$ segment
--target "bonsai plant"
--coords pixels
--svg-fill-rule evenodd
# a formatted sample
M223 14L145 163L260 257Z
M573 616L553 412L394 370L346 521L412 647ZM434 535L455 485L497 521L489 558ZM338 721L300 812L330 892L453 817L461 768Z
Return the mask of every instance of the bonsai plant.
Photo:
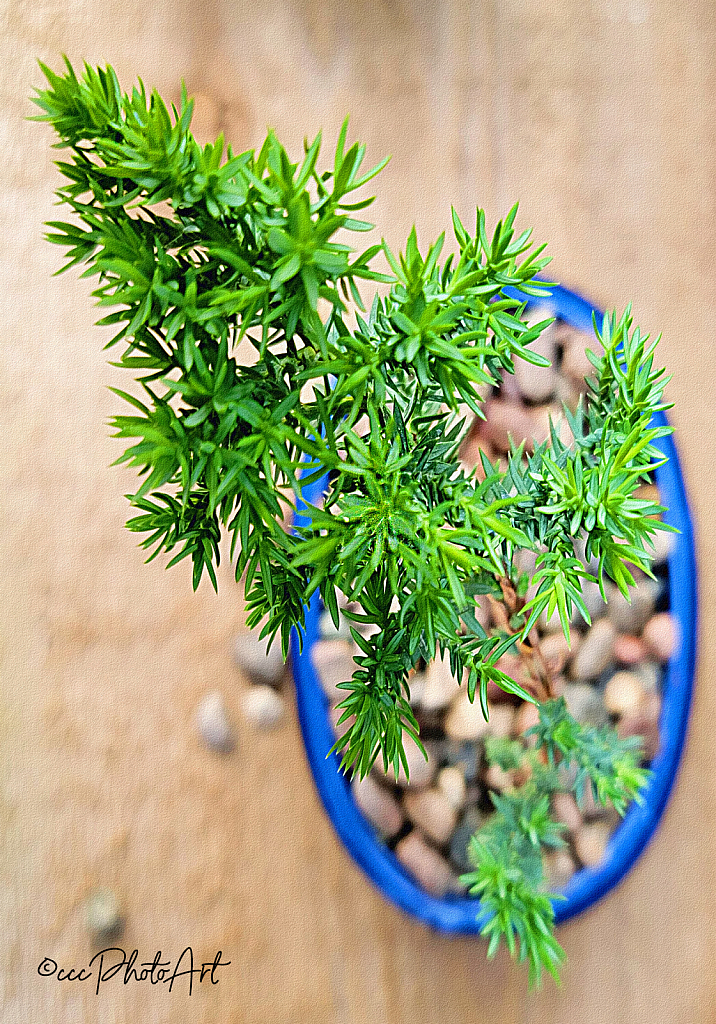
M116 364L137 373L142 396L116 391L133 409L111 420L118 436L132 443L117 461L137 468L143 480L129 500L136 513L127 524L154 556L171 551L169 566L190 557L196 589L205 570L215 588L222 530L228 533L237 582L243 577L250 624L288 653L290 634L305 623L305 605L316 591L337 625L340 600L354 602L352 635L360 650L351 679L344 679L339 750L342 770L365 777L378 760L385 771L407 771L406 736L423 748L410 699L410 675L419 663L446 656L456 681L489 717L488 690L492 685L539 706L539 721L529 731L530 746L515 740L490 744L494 763L521 771L521 785L493 799L495 814L470 842L474 869L466 875L492 956L502 939L539 983L543 969L558 978L563 953L553 933L553 895L545 891L541 850L560 846L562 826L551 817L551 795L565 786L623 813L647 780L636 739L575 721L554 688L534 627L539 615L558 615L567 640L575 610L589 623L581 585L611 580L627 598L635 569L650 575L650 549L663 507L634 493L661 457L654 443L670 429L649 424L663 403L664 372L653 367L654 347L625 314L606 316L597 333L603 353L593 355L588 402L565 414L575 441L569 447L556 429L530 452L514 445L505 467L483 456L479 474L460 469L457 453L469 417L483 415L483 391L514 372L515 362L549 363L530 347L551 322L526 323L526 299L545 293L543 247L532 248L529 231L515 235L516 205L489 237L482 209L472 234L452 210L456 251L440 263L444 234L422 254L413 228L399 257L383 241L355 256L338 233L372 228L354 216L373 201L356 195L386 164L361 174L364 146L347 144L348 120L341 128L331 169L319 171L320 134L295 164L272 131L258 152L224 153L224 139L200 148L189 131L193 106L184 89L178 110L140 85L124 95L112 67L75 72L68 60L62 76L41 65L49 85L34 98L71 156L57 165L67 180L56 194L76 215L72 222L50 222L48 239L67 248L67 268L86 263L85 276L98 276L97 303L112 310L98 322L119 328L107 347L124 346ZM285 523L297 500L326 473L326 494L293 531ZM502 606L504 627L488 634L478 617L485 601ZM518 682L497 666L508 651L524 659L528 683ZM365 311L359 282L390 285ZM236 348L245 337L258 353L252 366L237 363ZM517 569L520 551L534 552L537 567L531 578ZM388 267L374 269L381 253Z

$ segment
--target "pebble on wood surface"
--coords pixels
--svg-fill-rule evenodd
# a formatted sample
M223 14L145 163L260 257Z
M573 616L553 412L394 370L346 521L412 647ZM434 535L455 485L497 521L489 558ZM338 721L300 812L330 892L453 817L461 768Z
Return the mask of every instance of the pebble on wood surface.
M274 728L283 720L285 713L285 703L283 698L276 690L269 686L257 684L244 691L241 698L241 704L244 717L254 726L259 729L266 730Z
M414 830L396 845L395 852L400 863L411 873L426 892L440 898L451 892L464 891L447 861L425 841L418 831Z
M432 788L406 794L403 803L406 813L413 823L424 833L440 847L448 842L457 822L458 813L443 792L436 788Z
M613 662L616 633L615 625L608 619L599 619L591 628L585 636L571 663L571 675L574 680L595 679Z
M398 833L403 825L404 817L403 813L398 802L387 789L379 784L371 774L362 779L354 778L351 787L356 804L366 817L384 838L390 839Z
M216 690L205 695L197 707L195 714L195 723L199 734L207 747L218 752L227 753L234 749L235 743L235 737L227 716L227 711L224 699L221 693Z
M261 640L253 633L248 633L237 636L234 645L234 657L239 668L251 679L257 682L277 685L280 681L284 672L284 665L280 642L276 639L268 651L268 637Z
M109 888L101 887L93 890L88 896L85 902L84 909L85 924L92 937L97 940L109 939L118 936L121 932L124 924L119 901L115 893Z

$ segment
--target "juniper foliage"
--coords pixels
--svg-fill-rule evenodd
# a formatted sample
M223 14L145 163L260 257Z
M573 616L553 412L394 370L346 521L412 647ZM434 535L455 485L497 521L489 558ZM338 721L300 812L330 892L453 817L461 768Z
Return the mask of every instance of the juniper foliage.
M237 580L244 579L251 624L288 651L290 632L304 624L304 606L316 589L337 625L339 595L361 607L349 617L374 631L351 630L360 650L352 678L343 682L343 732L336 744L343 769L365 776L378 758L385 770L406 767L404 736L421 744L409 697L409 673L419 663L447 653L453 674L488 716L488 683L541 705L530 781L513 795L495 798L496 813L471 845L476 869L466 879L482 901L491 956L501 939L528 964L535 983L545 968L557 977L562 952L553 935L553 907L544 885L540 851L561 842L549 809L556 762L577 764L577 787L623 811L646 782L636 751L609 730L586 729L552 695L532 629L541 612L558 613L566 636L575 609L590 622L580 591L595 559L600 588L608 578L627 596L634 566L650 574L649 550L662 507L633 495L661 457L655 442L668 430L649 425L667 382L629 312L607 316L596 332L604 353L594 356L588 405L567 416L576 443L569 449L556 433L529 453L514 448L506 472L483 456L482 478L459 467L457 454L468 416L482 416L484 389L514 372L515 360L546 364L530 346L551 321L526 323L526 301L545 294L543 245L533 249L529 231L515 233L516 205L488 236L485 214L479 207L472 234L452 210L455 251L440 263L444 234L422 254L413 228L403 254L395 256L384 241L355 254L344 238L373 227L356 216L374 200L361 192L388 161L362 172L365 146L347 143L348 122L343 122L329 169L319 171L320 133L294 163L272 131L259 150L234 154L221 137L202 148L190 134L192 103L184 89L178 110L140 84L125 95L112 68L86 68L78 77L68 60L63 75L41 65L49 86L34 98L70 156L57 164L65 179L56 196L75 215L71 221L52 221L48 239L66 249L67 264L96 279L95 298L107 312L98 323L118 328L107 347L120 350L116 364L136 374L140 394L116 391L131 409L111 420L116 435L130 444L117 461L137 469L142 483L128 498L136 513L127 524L151 555L170 554L169 565L191 558L195 589L206 571L215 588L222 531L227 531ZM330 476L324 503L294 532L285 527L295 496L326 472ZM477 620L477 606L486 599L502 601L509 612L510 630L489 636ZM496 666L507 651L520 652L534 667L534 684L528 691ZM523 548L538 554L532 597L526 603L515 557ZM365 310L359 285L367 280L391 286ZM252 366L239 363L236 351L245 338L257 352ZM573 541L583 540L583 562Z

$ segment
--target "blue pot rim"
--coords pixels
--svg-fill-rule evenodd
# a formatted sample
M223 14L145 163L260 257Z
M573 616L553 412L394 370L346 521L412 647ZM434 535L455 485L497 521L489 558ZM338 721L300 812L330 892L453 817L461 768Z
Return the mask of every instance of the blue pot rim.
M659 751L651 764L652 774L641 806L633 804L609 840L604 858L598 865L577 871L563 891L564 899L554 902L556 922L560 923L589 908L617 886L647 846L656 830L674 785L686 737L693 690L697 635L697 587L694 540L691 518L673 435L659 440L659 446L669 461L655 472L664 505L670 510L664 518L680 530L668 560L670 611L676 620L680 638L678 649L666 667L663 685ZM386 898L406 912L439 932L462 935L479 933L480 901L452 894L439 899L424 892L383 842L355 805L346 778L339 771L339 759L335 754L327 755L335 740L328 714L329 704L312 664L311 650L319 635L320 600L316 592L307 609L302 654L295 633L292 638L292 659L299 721L309 764L321 799L332 824L348 852ZM554 286L535 304L548 307L557 316L575 328L591 333L593 314L601 325L602 313L581 296L561 286ZM325 481L319 480L305 492L310 503L320 496ZM653 419L656 425L668 422L662 412Z

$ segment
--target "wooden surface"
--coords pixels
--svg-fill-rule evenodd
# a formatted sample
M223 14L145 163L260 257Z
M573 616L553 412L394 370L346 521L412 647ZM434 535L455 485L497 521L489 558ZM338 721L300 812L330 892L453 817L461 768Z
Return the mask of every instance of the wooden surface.
M2 10L2 290L4 314L0 400L2 429L0 778L0 1005L7 1024L240 1022L248 1024L456 1024L553 1021L557 1024L700 1024L716 1018L714 783L715 661L711 635L716 626L714 477L715 393L714 344L716 13L710 0L592 0L402 3L391 0L172 3L6 0ZM303 136L323 127L329 148L346 111L374 161L392 151L373 218L396 249L415 220L423 244L449 225L450 202L467 219L478 202L493 222L519 198L521 223L550 245L553 276L608 308L632 301L638 323L663 337L659 355L674 376L669 388L681 457L696 523L700 565L700 661L690 740L674 798L653 845L617 893L559 933L570 959L562 988L528 996L525 979L502 957L486 965L481 942L435 937L382 902L336 841L313 792L293 716L281 731L260 736L241 723L238 696L244 682L231 662L230 645L243 613L227 567L217 599L207 588L192 596L187 572L143 565L133 537L124 530L127 472L106 467L119 454L104 425L117 403L104 386L119 379L106 367L85 281L51 277L59 254L40 242L41 222L53 215L50 130L24 121L38 56L58 69L62 50L75 59L115 63L126 87L138 76L175 96L181 76L197 94L198 131L210 135L223 126L238 149L258 144L268 123L298 152ZM187 944L204 961L220 949L231 962L214 988L123 986L118 978L101 990L39 978L36 967L44 956L79 967L92 953L81 916L82 899L94 884L114 886L128 918L122 946L176 958ZM222 760L198 746L190 717L204 691L222 689L240 733L237 753Z

